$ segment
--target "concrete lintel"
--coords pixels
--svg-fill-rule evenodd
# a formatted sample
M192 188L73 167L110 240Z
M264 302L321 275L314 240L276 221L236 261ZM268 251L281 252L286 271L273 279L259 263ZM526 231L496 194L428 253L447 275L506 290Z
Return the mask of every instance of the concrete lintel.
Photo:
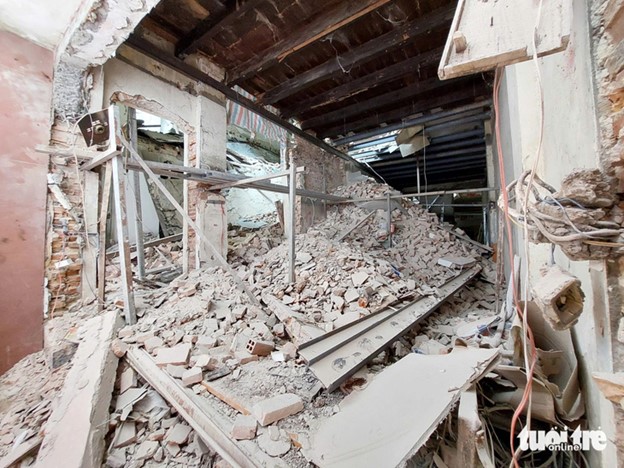
M101 65L114 55L117 49L129 36L134 30L142 19L158 4L160 0L88 0L83 2L60 42L56 52L57 63L62 60L84 68Z

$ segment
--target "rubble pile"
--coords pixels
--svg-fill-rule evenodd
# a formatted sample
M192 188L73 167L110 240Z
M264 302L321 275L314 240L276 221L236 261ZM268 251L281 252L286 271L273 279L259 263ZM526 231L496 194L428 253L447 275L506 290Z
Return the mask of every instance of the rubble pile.
M307 466L305 455L308 437L319 421L335 414L343 395L364 386L389 364L413 352L436 355L449 352L458 333L477 346L482 332L496 320L495 285L484 280L462 290L458 297L442 306L441 312L376 358L341 387L342 393L323 393L321 385L297 355L297 349L284 326L270 308L250 305L246 297L219 267L190 272L160 289L142 289L136 292L138 314L142 317L136 325L123 328L118 335L122 346L140 346L150 353L161 369L210 403L232 425L231 433L235 439L254 439L264 456L281 457L287 466ZM422 208L406 202L393 212L393 246L388 248L374 236L380 222L386 220L386 211L379 210L349 239L335 241L336 232L367 213L364 208L348 205L330 211L327 221L296 237L296 284L287 282L287 247L282 244L270 249L270 244L279 240L278 226L269 224L257 232L240 232L229 241L239 249L230 252L231 263L256 296L263 300L270 295L320 329L329 332L393 304L404 304L415 297L429 295L461 269L437 264L441 254L485 264L485 279L493 270L475 249L456 239ZM195 466L212 455L202 450L190 431L184 442L174 445L167 441L167 434L181 422L170 407L133 377L131 387L119 387L113 414L109 467L121 462L137 464L149 459L159 462ZM258 416L256 408L272 398L290 395L296 400L296 411L287 411L266 427L245 415ZM369 183L356 186L356 195L368 196L384 189ZM124 445L115 442L125 431L135 435ZM125 407L118 402L141 396L133 406ZM119 379L127 382L132 369L126 367ZM148 410L139 402L148 400Z

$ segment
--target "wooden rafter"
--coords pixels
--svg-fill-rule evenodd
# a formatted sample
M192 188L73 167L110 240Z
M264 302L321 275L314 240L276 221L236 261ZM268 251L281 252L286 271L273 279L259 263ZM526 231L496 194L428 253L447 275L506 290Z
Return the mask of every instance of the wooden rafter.
M215 36L225 28L234 24L244 14L258 7L264 0L240 0L240 6L238 0L227 0L225 9L218 13L212 13L207 17L199 22L195 28L187 35L181 38L177 43L175 49L175 55L179 57L189 55L195 52L203 42Z
M347 118L366 112L372 111L394 103L403 102L407 99L411 99L425 92L432 91L444 87L448 84L455 85L462 82L467 82L467 79L448 81L442 81L435 77L422 81L418 81L408 86L403 87L366 100L354 103L340 108L330 112L323 112L319 115L302 122L302 127L304 130L341 121Z
M291 54L307 46L363 16L390 2L390 0L361 0L357 2L341 2L329 11L321 13L308 21L304 21L294 32L268 49L263 51L244 63L234 68L228 75L228 85L239 84L251 76L279 63Z
M389 82L415 72L421 68L426 67L439 62L442 51L441 47L423 53L361 77L350 81L307 99L300 103L283 111L282 117L287 118L298 116L302 113L325 104L339 102L343 100L375 87Z
M446 93L441 94L436 97L426 97L397 108L370 116L355 120L352 120L320 129L317 133L318 138L334 137L338 135L343 135L351 131L355 132L380 125L384 123L389 123L401 120L409 116L442 106L447 106L462 101L484 95L488 91L484 83L479 83L472 86Z
M260 101L265 104L273 104L315 84L331 77L335 74L343 73L343 69L353 67L384 55L422 34L451 22L455 8L450 5L438 9L429 14L411 21L406 24L350 50L339 57L335 57L305 72L299 74L264 93Z

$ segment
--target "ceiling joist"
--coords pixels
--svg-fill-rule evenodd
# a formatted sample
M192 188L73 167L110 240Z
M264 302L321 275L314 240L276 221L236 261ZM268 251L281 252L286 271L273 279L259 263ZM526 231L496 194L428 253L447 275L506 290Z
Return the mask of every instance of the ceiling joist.
M297 93L323 80L329 79L336 74L344 73L343 69L349 69L384 55L423 34L451 22L455 8L451 5L447 5L429 14L411 21L406 24L352 49L338 57L333 58L280 84L264 93L261 97L261 102L265 104L273 104Z
M374 72L332 88L324 93L320 93L282 112L283 118L288 118L299 115L304 112L321 106L330 103L339 102L375 87L409 75L421 69L438 63L443 49L440 47L423 53L383 68Z
M268 49L263 51L248 61L236 67L228 73L228 85L234 85L239 84L250 77L279 63L291 54L305 47L390 2L392 0L361 0L357 2L341 2L329 12L323 12L317 17L304 22L292 33Z
M485 83L478 82L471 86L434 96L428 96L411 102L406 105L366 117L358 119L346 121L332 126L320 129L317 135L319 138L334 137L345 134L348 132L358 132L369 128L402 120L412 115L425 112L438 107L448 106L459 102L481 96L485 93Z
M218 13L212 13L198 24L189 34L181 38L177 43L175 49L175 56L182 57L196 52L203 42L215 36L225 28L232 25L248 12L253 10L265 0L228 0L225 4L225 9Z
M343 121L347 118L384 107L394 103L403 102L407 99L415 97L423 93L441 88L449 84L453 86L467 82L473 78L448 81L441 81L437 77L422 81L417 81L410 85L376 96L364 101L354 103L340 108L330 112L325 112L318 116L302 121L302 127L304 130Z

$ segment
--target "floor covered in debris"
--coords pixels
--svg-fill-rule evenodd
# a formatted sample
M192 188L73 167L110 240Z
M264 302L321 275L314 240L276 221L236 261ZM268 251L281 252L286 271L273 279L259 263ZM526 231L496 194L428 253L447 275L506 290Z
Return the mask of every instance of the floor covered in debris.
M513 321L508 319L507 290L488 247L470 240L465 234L409 200L393 201L391 236L386 229L387 209L370 202L332 206L326 219L297 237L296 284L287 282L286 250L278 220L264 216L262 229L237 228L230 231L229 263L261 303L255 306L221 268L202 269L179 275L180 241L147 248L147 265L159 272L140 282L135 292L138 324L117 329L108 338L99 336L121 360L112 364L116 377L106 437L106 467L148 466L230 466L220 451L206 444L202 424L194 413L181 412L174 397L151 380L173 387L185 406L190 401L236 448L236 464L247 459L260 466L375 466L376 460L388 465L450 466L467 450L482 461L500 466L510 462L509 420L526 384L522 350L515 346ZM96 310L93 304L48 321L50 343L44 352L28 357L0 380L0 453L5 455L18 439L30 439L53 413L77 346L89 338L89 327L101 327L91 320L81 329L76 328ZM573 360L550 348L545 327L540 372L536 372L535 424L553 425L562 418L574 421L584 414ZM123 307L118 262L108 266L106 317ZM368 181L348 187L353 198L374 198L387 193L389 187ZM564 453L556 456L560 462L579 463ZM549 461L532 452L534 466ZM67 380L82 378L70 372Z

